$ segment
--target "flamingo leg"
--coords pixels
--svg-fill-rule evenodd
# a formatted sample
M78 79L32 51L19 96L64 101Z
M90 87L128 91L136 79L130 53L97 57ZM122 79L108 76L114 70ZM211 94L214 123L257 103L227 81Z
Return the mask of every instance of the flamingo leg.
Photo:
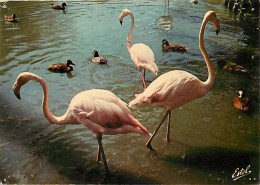
M168 114L168 118L167 129L166 138L166 142L170 142L170 136L169 138L170 130L170 121L171 115L171 111L169 111Z
M102 135L101 135L97 137L99 148L100 152L101 152L104 164L105 168L106 174L109 175L109 171L106 159L102 144Z
M144 89L148 88L147 87L144 76L143 76L141 68L139 71L143 82Z
M167 110L163 118L156 129L153 133L152 135L147 142L146 145L150 150L154 150L153 149L151 145L152 140L161 126L162 124L165 120L170 111L171 110Z
M96 161L99 162L101 161L101 155L100 146L98 144L98 149ZM101 138L102 141L102 135L100 136Z

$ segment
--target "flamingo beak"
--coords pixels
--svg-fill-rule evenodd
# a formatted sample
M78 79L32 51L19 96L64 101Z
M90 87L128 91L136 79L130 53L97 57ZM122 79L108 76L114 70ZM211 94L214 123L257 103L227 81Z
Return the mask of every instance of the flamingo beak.
M120 22L121 26L123 22L121 20Z
M21 100L21 98L20 93L17 93L14 91L15 96L20 100Z
M218 28L216 31L216 35L218 35L220 30Z

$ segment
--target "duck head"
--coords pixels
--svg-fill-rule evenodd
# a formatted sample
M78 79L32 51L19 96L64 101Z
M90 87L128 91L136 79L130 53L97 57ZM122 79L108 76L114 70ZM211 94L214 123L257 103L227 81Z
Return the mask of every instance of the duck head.
M162 45L163 47L168 46L169 46L169 42L165 39L162 40Z
M71 59L67 60L66 65L68 67L70 67L70 65L76 65L70 60Z
M99 57L99 54L97 50L94 50L92 54L95 56L93 57Z
M62 7L65 8L66 5L67 7L66 3L62 3Z

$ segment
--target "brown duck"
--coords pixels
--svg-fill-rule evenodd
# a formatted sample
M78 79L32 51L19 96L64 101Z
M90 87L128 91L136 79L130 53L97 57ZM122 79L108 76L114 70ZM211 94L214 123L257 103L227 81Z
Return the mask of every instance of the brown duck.
M162 46L164 50L169 51L178 51L183 52L187 51L188 48L185 47L180 45L176 44L169 45L169 42L165 39L163 39L162 42Z
M53 64L52 65L47 67L47 69L54 72L58 72L63 73L73 71L73 67L69 65L75 65L71 60L67 60L66 64L63 63Z
M97 50L93 50L95 51L92 53L94 57L92 58L92 62L95 63L104 64L108 64L108 61L104 58L101 56L99 56L99 54Z
M17 15L13 14L10 16L4 15L4 20L8 22L17 22L16 16Z
M62 5L58 5L50 4L52 9L63 10L65 10L66 5L67 7L66 3L62 3Z
M223 60L219 60L217 63L217 64L219 68L224 68L222 69L228 70L232 72L243 73L247 73L248 71L248 70L244 68L244 67L233 62L229 62L227 63Z
M249 99L250 98L245 97L244 93L242 90L238 91L239 95L239 96L234 99L234 106L238 109L242 111L248 111L248 104L247 106Z

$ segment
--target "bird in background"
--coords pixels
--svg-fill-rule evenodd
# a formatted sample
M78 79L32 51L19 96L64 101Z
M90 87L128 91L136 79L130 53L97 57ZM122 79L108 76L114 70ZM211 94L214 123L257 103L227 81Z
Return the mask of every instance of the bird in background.
M170 45L168 41L165 39L163 39L162 42L162 46L165 51L175 51L184 52L188 50L189 49L181 45L177 44L172 44Z
M65 63L61 63L53 64L47 67L47 69L54 72L58 72L63 73L73 71L73 67L70 65L76 65L70 60L66 60L68 61L64 64Z
M52 9L62 10L66 10L65 9L67 6L67 4L63 2L62 5L60 5L50 4Z
M11 16L4 15L4 20L8 22L17 22L16 16L17 15L13 13Z
M135 63L139 70L143 83L144 88L146 89L147 87L145 80L145 70L149 70L156 76L157 76L158 68L155 62L155 56L152 50L146 45L142 43L138 43L133 45L131 45L131 41L134 24L134 18L132 12L128 9L124 9L119 17L119 20L121 24L122 25L124 17L128 16L129 15L131 19L131 27L129 33L127 37L127 48L130 55L132 61ZM144 69L144 74L143 76L142 69Z
M109 63L106 59L101 56L99 56L99 54L97 50L94 50L92 54L93 54L94 57L90 60L94 63L105 64L107 64Z
M136 95L136 98L129 103L129 108L141 104L149 104L155 106L162 107L166 109L166 113L156 129L153 133L149 140L147 141L146 145L149 149L153 150L151 144L152 140L162 124L168 115L167 131L166 134L166 141L169 141L171 111L175 108L185 104L193 100L201 97L205 95L210 90L214 83L215 75L213 64L210 60L204 45L204 31L207 23L210 22L215 25L215 29L217 34L219 33L220 25L216 15L214 11L208 11L205 15L200 29L199 38L199 46L204 59L207 66L208 72L208 79L204 82L200 80L195 76L185 71L179 70L174 70L166 73L160 76L155 80L146 88L142 94Z
M24 72L19 74L13 86L14 93L19 100L20 98L20 91L21 87L31 80L33 80L41 84L43 92L42 108L44 115L50 123L59 125L70 124L81 124L85 126L91 130L97 138L98 142L98 146L97 161L100 162L102 156L107 176L109 172L104 151L102 144L102 135L106 135L125 134L131 132L135 132L144 135L150 135L146 128L137 120L127 106L127 104L114 94L110 91L99 89L95 89L84 91L79 93L73 97L66 112L63 116L59 117L54 116L51 112L49 108L48 101L49 96L48 89L46 82L39 76L35 74L28 72Z
M234 106L238 109L242 111L248 111L248 104L249 98L246 97L244 91L242 90L238 90L240 91L237 91L239 95L238 97L234 98Z

